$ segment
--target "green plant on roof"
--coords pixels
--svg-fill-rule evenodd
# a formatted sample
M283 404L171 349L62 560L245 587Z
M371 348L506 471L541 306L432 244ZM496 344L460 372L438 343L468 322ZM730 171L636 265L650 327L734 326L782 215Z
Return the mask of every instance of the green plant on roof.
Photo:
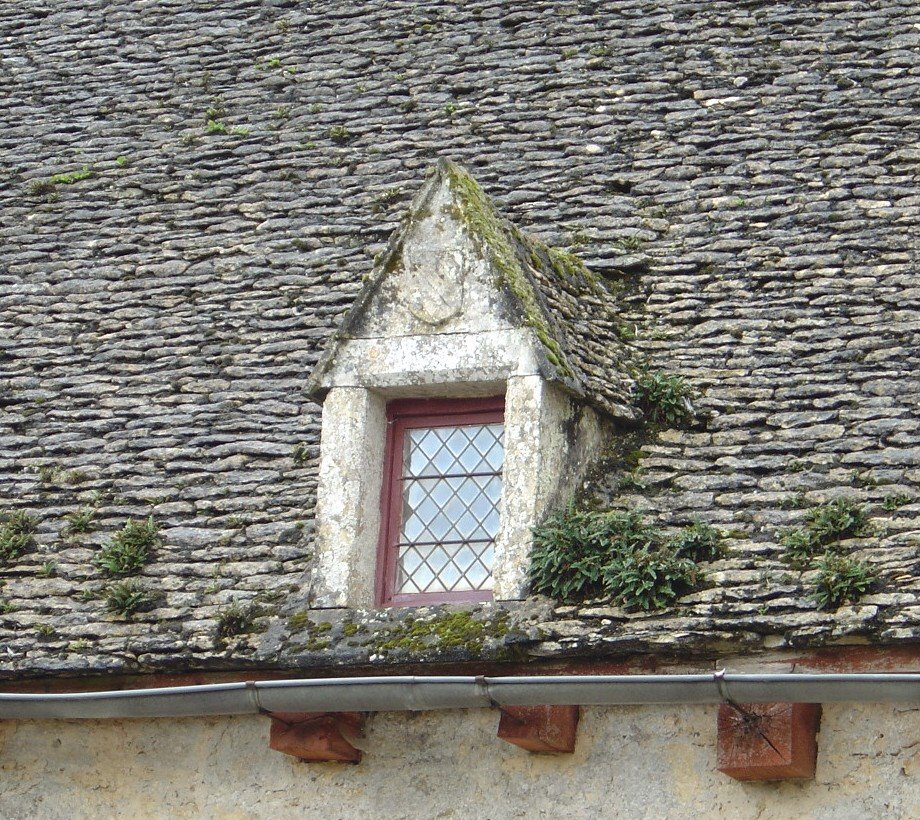
M402 189L399 187L392 187L376 195L373 200L372 209L375 213L383 212L390 205L398 200L402 194Z
M911 503L911 495L904 493L893 493L885 496L883 500L883 509L890 512Z
M225 609L219 612L217 619L217 639L221 640L252 631L255 618L262 613L255 604L244 605L234 602Z
M639 237L634 235L618 238L615 243L619 248L625 251L639 251L643 246L643 240Z
M62 184L70 184L87 179L93 175L93 173L89 166L84 165L79 171L56 174L50 178L50 182L55 185Z
M646 419L655 424L678 426L691 422L694 417L694 411L689 399L689 388L681 376L667 374L661 371L652 371L645 369L634 374L633 399L645 415Z
M30 192L33 197L43 199L47 202L55 201L58 198L57 187L51 180L44 179L42 180L34 180L30 185Z
M96 510L90 507L85 507L65 515L67 523L65 529L66 535L71 535L89 532L95 528L95 524Z
M347 143L351 136L349 130L343 125L333 125L328 132L329 137L334 143L341 144Z
M119 155L115 160L116 165L119 167L126 167L128 160L124 155Z
M217 134L225 134L228 130L226 124L219 120L209 119L206 121L205 132L210 135Z
M865 562L829 551L817 563L815 568L818 572L814 592L812 596L819 609L837 608L847 601L854 602L871 589L876 579L875 571Z
M665 608L681 595L691 590L699 578L696 564L688 558L681 558L666 550L644 548L617 554L605 568L604 573L605 590L613 595L620 604L629 609L654 610Z
M103 588L100 595L106 605L107 610L121 616L127 617L149 606L155 598L147 587L135 579L126 581L116 582L108 585Z
M24 511L8 511L0 514L0 560L5 561L14 560L35 547L34 533L37 521Z
M695 561L699 560L708 561L716 560L724 555L725 549L721 542L722 536L719 530L703 522L696 521L683 529L669 541L669 547L677 556L689 558Z
M104 573L114 576L133 574L148 562L154 549L162 543L158 533L158 527L151 516L147 519L129 520L120 531L113 536L110 541L97 551L93 561Z
M615 511L603 512L579 510L570 504L566 509L550 516L535 529L530 574L533 590L566 601L605 596L628 608L647 610L663 608L696 585L701 577L697 564L718 557L722 551L719 545L720 532L697 521L669 539L634 511Z
M58 569L55 561L51 560L43 563L41 567L37 571L37 576L46 578L55 577Z
M803 567L823 548L838 544L844 538L865 536L871 532L864 506L845 498L837 498L823 505L817 506L807 512L804 526L790 530L783 534L779 541L785 548L783 559L795 567Z

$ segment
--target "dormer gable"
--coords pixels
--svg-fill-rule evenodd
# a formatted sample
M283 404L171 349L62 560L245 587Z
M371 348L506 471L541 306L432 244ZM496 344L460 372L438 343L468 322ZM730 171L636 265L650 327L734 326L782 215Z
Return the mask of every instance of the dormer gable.
M478 381L522 370L532 371L613 418L632 421L636 414L629 402L629 380L620 364L627 357L616 339L585 339L584 312L609 310L610 292L577 258L527 236L500 216L480 187L464 169L449 160L440 159L429 176L311 375L307 392L320 400L332 386L396 387L409 381L419 385ZM419 371L405 370L417 358L412 353L424 353ZM597 341L605 341L601 363L585 361L597 356ZM590 371L606 370L604 380L592 379Z

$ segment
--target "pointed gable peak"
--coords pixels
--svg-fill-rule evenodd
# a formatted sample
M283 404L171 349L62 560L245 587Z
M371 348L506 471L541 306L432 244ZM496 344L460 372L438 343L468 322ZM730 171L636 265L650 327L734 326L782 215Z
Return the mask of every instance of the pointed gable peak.
M591 389L591 374L583 371L580 354L572 348L580 342L566 326L567 316L559 315L567 300L573 316L578 314L581 297L589 293L597 305L606 305L611 295L575 256L528 237L500 215L487 195L464 167L442 157L433 167L398 228L312 374L307 392L319 399L324 395L323 378L333 365L339 349L347 339L380 336L407 336L485 332L512 328L532 331L534 354L541 375L620 418L635 418L628 401L628 383L620 373L610 380L611 390Z

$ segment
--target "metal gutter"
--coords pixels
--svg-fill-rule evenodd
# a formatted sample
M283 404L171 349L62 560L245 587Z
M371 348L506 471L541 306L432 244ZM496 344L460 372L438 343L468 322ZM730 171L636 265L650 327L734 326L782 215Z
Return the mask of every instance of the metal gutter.
M472 676L401 676L247 682L70 694L0 694L0 719L106 719L234 715L273 712L388 711L485 708L499 706L556 705L707 704L727 702L920 702L920 674L732 674L721 671L710 674L684 675L577 675L494 677Z

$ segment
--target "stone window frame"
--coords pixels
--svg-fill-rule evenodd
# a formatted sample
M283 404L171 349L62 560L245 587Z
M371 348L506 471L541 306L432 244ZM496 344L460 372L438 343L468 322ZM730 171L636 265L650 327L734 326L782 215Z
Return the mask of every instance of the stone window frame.
M426 605L430 604L484 602L493 600L492 589L437 592L399 593L395 591L398 545L402 521L404 480L402 453L406 433L411 429L471 424L505 423L505 396L500 395L487 398L445 399L402 399L387 403L387 429L383 469L383 484L381 492L381 522L377 557L375 602L378 607ZM498 509L500 521L502 513L502 502L500 498Z
M521 352L521 366L510 373L493 372L492 378L467 382L441 379L436 371L429 372L427 384L387 385L367 374L372 384L332 386L323 402L319 474L316 513L316 562L313 570L310 598L312 608L373 608L379 606L376 585L386 433L386 405L395 399L454 399L505 395L503 488L500 508L501 522L493 567L493 601L518 600L527 595L532 529L549 509L571 496L607 439L602 421L594 411L544 379L533 369L529 339Z

